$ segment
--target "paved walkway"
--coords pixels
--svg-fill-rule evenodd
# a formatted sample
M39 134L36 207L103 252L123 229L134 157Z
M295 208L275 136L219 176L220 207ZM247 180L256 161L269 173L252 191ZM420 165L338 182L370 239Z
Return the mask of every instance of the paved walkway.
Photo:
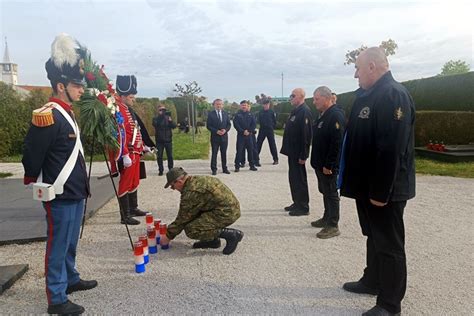
M72 294L70 299L84 306L89 314L261 314L358 315L375 304L375 297L347 293L340 288L343 282L357 280L361 275L365 259L365 240L361 234L353 201L343 198L341 202L341 236L327 240L316 239L315 235L318 230L310 227L309 222L321 216L322 199L316 188L316 177L308 165L311 201L311 216L291 218L281 209L290 203L286 158L280 156L280 165L272 166L268 147L265 142L262 157L263 166L256 173L243 169L238 173L216 175L233 190L241 202L242 216L234 226L245 231L245 237L234 254L230 256L221 255L221 250L191 250L192 241L182 234L173 241L171 249L153 256L145 274L137 276L133 271L133 257L124 227L118 224L119 215L117 201L111 200L87 224L78 251L77 267L83 278L95 278L100 282L97 289ZM417 176L417 198L408 203L405 216L408 265L408 288L402 307L404 315L471 315L474 310L472 286L474 280L473 257L473 230L474 180L445 177ZM20 263L27 259L31 268L17 283L0 297L0 314L29 314L46 313L46 300L44 289L44 242L24 245L9 245L0 247L0 265ZM149 177L142 182L139 194L141 207L169 223L175 218L180 193L163 189L166 177L158 177L154 162L147 162ZM193 174L210 174L209 161L183 161L175 163ZM229 151L229 163L234 160L235 133L231 133ZM130 227L134 238L145 232L145 225Z

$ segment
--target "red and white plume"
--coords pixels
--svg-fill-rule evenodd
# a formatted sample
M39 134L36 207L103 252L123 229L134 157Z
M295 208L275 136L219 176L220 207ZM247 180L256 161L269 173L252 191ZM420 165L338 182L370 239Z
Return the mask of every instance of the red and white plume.
M78 43L74 38L69 35L65 33L61 33L56 37L51 46L51 58L53 62L57 67L61 69L63 65L68 64L73 67L78 61L80 57L76 50L80 47Z

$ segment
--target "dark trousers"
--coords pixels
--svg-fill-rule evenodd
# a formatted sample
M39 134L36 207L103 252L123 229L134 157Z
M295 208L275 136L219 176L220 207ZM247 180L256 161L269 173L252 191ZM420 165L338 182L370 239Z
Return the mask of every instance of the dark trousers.
M157 149L157 160L159 171L162 172L164 171L163 162L163 154L164 148L166 151L167 158L168 164L168 170L170 170L174 165L172 150L172 142L162 143L157 143L159 142L156 143Z
M254 165L258 163L259 163L260 159L259 160L259 155L257 147L256 139L255 134L251 137L253 152L253 163ZM244 165L246 160L245 150L246 149L242 150L240 161L242 165ZM249 162L250 164L250 159Z
M337 227L338 225L340 210L340 200L339 195L337 189L337 174L325 175L321 170L315 170L318 181L318 188L320 193L323 194L324 210L323 218L327 225L328 226Z
M227 170L227 159L226 154L228 143L227 141L212 141L211 139L211 147L212 151L211 156L211 170L213 171L217 171L217 156L219 149L220 151L221 157L222 169L223 171Z
M245 161L245 150L247 150L248 154L248 159L250 167L253 167L255 163L254 156L254 147L253 142L252 135L247 136L239 135L238 134L237 139L236 147L237 151L236 156L234 161L235 167L236 168L240 168L240 163L246 162Z
M276 144L273 130L264 130L260 129L258 134L257 141L257 146L258 152L260 155L263 143L266 137L268 139L268 143L270 148L270 151L274 161L278 161L278 156Z
M290 189L292 197L293 202L299 210L309 211L309 196L307 178L306 168L304 164L298 164L298 157L288 157L289 171L289 179Z
M398 202L389 202L385 207L377 207L371 204L369 200L356 200L356 202L359 220L363 235L367 236L367 264L361 281L368 287L381 289L377 298L377 304L392 313L397 313L401 311L401 302L405 294L407 279L406 260L404 244L405 244L405 234L403 218L404 209L406 205L406 201Z

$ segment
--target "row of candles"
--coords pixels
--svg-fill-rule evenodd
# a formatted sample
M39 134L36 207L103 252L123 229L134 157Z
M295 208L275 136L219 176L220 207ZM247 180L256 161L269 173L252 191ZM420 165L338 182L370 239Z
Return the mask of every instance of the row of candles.
M163 250L169 249L169 244L164 244L161 240L161 236L165 236L167 231L167 224L161 222L161 220L159 219L154 220L152 213L147 213L146 218L146 223L147 231L146 235L139 236L138 240L134 244L135 273L144 273L146 269L146 264L148 264L150 260L149 254L157 254L159 245Z

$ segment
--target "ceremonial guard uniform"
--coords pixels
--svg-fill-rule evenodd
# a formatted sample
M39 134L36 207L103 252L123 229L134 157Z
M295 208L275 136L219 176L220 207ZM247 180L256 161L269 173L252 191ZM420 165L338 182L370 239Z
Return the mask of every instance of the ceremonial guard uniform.
M301 214L306 215L309 211L309 196L307 178L306 168L304 164L300 164L298 160L305 160L309 157L309 153L312 136L312 115L310 109L303 103L292 110L285 126L282 147L280 151L281 154L288 156L289 172L289 182L293 203L290 215L294 214L297 215Z
M139 221L131 217L134 216L144 216L146 213L138 209L138 196L137 191L140 179L140 159L144 149L155 146L148 135L141 120L131 106L134 100L134 95L137 94L137 82L135 76L117 76L116 89L121 98L119 105L119 109L124 119L123 127L125 132L124 143L122 147L122 157L118 160L120 176L118 193L122 215L121 224L138 225ZM146 139L150 146L144 145L144 139Z
M48 305L48 313L61 314L81 314L85 308L69 301L67 294L80 290L87 290L97 286L97 281L82 281L76 268L76 251L84 209L84 200L90 193L79 129L75 120L71 103L78 100L83 92L83 61L86 51L70 36L64 34L57 36L52 46L52 56L46 63L46 70L55 95L45 106L33 111L32 123L24 141L24 149L22 161L25 170L24 185L33 183L35 199L43 201L43 206L46 212L47 228L47 236L45 262L45 276ZM42 184L44 189L49 183L52 196L45 196L41 188L37 189Z

